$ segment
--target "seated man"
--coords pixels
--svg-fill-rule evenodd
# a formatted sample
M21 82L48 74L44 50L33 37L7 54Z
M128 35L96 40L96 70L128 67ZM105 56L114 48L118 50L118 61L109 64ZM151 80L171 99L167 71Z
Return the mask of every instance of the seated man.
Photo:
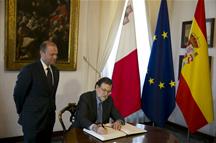
M106 130L104 129L102 125L109 122L110 116L114 121L113 126L111 126L115 129L120 130L122 125L125 123L124 120L115 107L111 96L108 96L111 94L112 84L112 80L106 77L103 77L96 82L94 91L90 91L85 93L81 95L78 103L78 107L75 120L74 127L82 128L86 128L94 131L100 134L106 134Z

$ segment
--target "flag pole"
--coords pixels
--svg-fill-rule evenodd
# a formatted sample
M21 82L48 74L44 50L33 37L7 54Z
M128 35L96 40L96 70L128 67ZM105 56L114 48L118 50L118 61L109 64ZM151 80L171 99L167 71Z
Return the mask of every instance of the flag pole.
M190 143L190 133L188 128L187 133L187 143Z
M101 73L93 66L85 56L83 56L84 61L99 75L99 77L101 77Z

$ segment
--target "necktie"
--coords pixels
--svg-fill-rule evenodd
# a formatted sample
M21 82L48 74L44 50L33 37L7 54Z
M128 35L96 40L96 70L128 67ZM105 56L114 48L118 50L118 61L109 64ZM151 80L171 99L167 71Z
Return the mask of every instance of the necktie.
M51 68L47 68L47 78L48 84L50 88L51 90L52 88L52 84L53 86L52 82L53 84L52 79L52 75L50 69Z
M97 122L99 123L103 123L102 118L102 113L103 111L102 106L102 102L99 102L97 109Z

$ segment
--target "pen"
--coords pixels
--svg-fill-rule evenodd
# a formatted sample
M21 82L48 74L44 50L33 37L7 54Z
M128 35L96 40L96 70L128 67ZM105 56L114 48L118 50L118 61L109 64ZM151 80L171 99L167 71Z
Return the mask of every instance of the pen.
M97 125L98 127L102 127L105 128L103 124L104 123L98 123Z

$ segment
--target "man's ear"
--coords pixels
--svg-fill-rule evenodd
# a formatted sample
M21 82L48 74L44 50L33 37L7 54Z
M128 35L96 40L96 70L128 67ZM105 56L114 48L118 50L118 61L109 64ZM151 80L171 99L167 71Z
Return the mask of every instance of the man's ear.
M98 87L100 86L96 85L95 89L100 88Z
M43 53L40 49L40 55L44 54Z

